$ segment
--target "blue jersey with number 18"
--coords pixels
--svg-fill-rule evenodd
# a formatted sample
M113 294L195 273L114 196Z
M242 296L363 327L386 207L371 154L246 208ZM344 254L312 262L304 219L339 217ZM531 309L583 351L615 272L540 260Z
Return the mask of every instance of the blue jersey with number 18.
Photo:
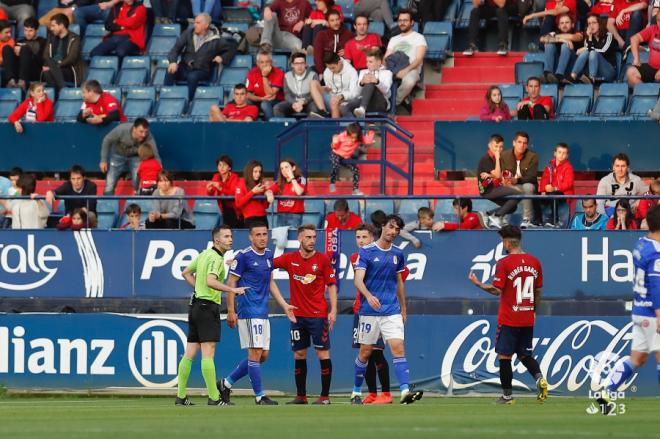
M642 236L639 240L633 252L633 259L635 271L633 290L634 294L632 314L637 316L656 317L655 311L660 308L660 242Z
M233 262L230 268L230 275L234 275L240 278L236 285L239 287L249 287L244 294L236 297L238 319L259 318L263 319L268 318L268 301L269 297L271 273L273 269L273 255L270 249L265 249L262 254L257 253L251 246L236 254Z
M367 288L381 303L381 307L377 310L373 309L365 299L361 301L359 315L384 316L400 314L401 310L397 295L397 274L405 271L405 264L403 252L397 247L393 245L387 250L381 249L375 242L360 249L358 258L355 264L355 270L365 270L364 282Z

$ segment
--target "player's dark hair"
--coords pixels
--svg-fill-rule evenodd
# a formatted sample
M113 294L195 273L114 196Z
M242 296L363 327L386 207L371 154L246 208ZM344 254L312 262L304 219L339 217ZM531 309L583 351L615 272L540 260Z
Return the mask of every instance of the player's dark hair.
M82 176L83 177L85 177L85 172L84 168L81 165L77 164L72 165L69 172L71 176L71 174L78 174Z
M231 232L231 227L228 225L223 223L221 225L214 227L211 233L212 237L212 240L215 236L215 235L219 233L223 230L230 230Z
M335 201L333 208L334 211L348 212L349 211L349 207L348 202L344 199L339 199Z
M220 155L216 161L216 166L221 162L223 162L228 165L230 169L233 168L233 162L232 158L227 155Z
M530 136L529 135L527 132L523 131L517 131L514 136L513 139L513 140L517 140L519 137L523 137L527 140L529 141Z
M312 224L302 224L302 225L298 227L297 232L298 235L307 230L313 231L316 232L316 226L315 226Z
M372 223L375 227L380 228L385 224L386 224L387 216L384 211L380 210L376 210L370 215L370 219Z
M498 233L502 239L507 240L521 241L522 235L521 229L517 226L513 225L506 225L499 230Z
M650 208L647 213L646 219L650 232L656 232L660 231L660 206L657 205Z
M624 153L617 153L613 158L612 163L613 165L616 160L624 161L628 167L630 165L630 161L628 156Z
M268 228L268 224L262 221L253 221L255 222L251 222L248 228L248 229L250 233L254 230L252 229L263 227Z
M431 218L434 218L434 211L428 207L424 206L425 207L420 207L417 212L418 219L424 216L427 216Z
M366 231L372 235L372 237L375 233L375 230L373 226L373 225L366 223L361 223L356 227L355 231Z
M453 200L452 205L453 206L455 207L466 208L468 212L472 212L473 207L472 202L470 198L464 198L458 197Z
M394 222L396 226L400 229L404 228L404 223L403 219L399 216L395 214L391 214L386 216L384 224L385 225L389 224L390 222Z

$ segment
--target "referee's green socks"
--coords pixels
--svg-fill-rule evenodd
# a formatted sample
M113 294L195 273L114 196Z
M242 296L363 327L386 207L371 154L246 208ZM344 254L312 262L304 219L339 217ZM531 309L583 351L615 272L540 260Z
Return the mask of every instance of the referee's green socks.
M213 358L203 358L201 362L201 367L202 373L207 389L209 398L215 401L219 400L220 396L217 388L215 367Z
M178 367L178 387L177 396L182 399L186 397L187 391L187 382L189 378L191 370L192 364L192 360L185 357L182 357Z

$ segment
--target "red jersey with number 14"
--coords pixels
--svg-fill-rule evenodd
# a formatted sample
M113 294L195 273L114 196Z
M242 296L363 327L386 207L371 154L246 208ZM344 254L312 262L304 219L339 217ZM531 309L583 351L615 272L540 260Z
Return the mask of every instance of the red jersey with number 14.
M281 256L274 259L274 267L283 269L288 272L290 289L291 304L296 307L293 314L298 317L326 318L328 314L328 306L325 296L326 285L331 285L336 283L335 273L328 257L324 254L317 251L309 259L304 259L298 250Z
M524 253L519 254L511 254L497 262L493 285L502 291L498 316L498 324L516 327L534 326L535 318L534 290L541 288L543 284L543 278L541 264L534 256Z
M353 308L354 314L359 314L359 310L361 305L361 293L357 290L355 301L354 299ZM410 269L406 266L403 272L401 272L402 280L405 282L410 273ZM359 253L353 253L351 256L351 264L354 269L358 258Z

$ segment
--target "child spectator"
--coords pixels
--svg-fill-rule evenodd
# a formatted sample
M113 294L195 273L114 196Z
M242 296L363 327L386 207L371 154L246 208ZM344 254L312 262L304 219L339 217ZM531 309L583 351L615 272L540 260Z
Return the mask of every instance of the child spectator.
M646 222L646 216L649 209L656 205L660 204L660 199L643 199L638 202L637 207L635 211L635 217L641 223L640 229L648 230L648 225ZM654 180L650 185L649 190L643 195L660 195L660 177Z
M359 96L354 99L344 103L341 108L343 117L353 117L364 118L367 112L386 112L390 110L391 89L393 82L392 72L388 70L382 63L382 53L380 48L374 48L367 51L367 68L360 71L358 81L360 91Z
M302 175L300 170L295 161L291 159L286 159L280 162L278 180L270 187L270 191L274 194L281 195L301 196L305 194L306 188L306 179ZM287 226L293 229L297 229L302 223L302 218L305 210L304 205L304 200L298 199L279 199L277 203L277 209L276 226Z
M636 230L638 227L632 209L628 200L626 199L620 199L616 204L614 213L607 223L606 230Z
M364 137L362 129L358 123L351 123L346 128L344 132L333 136L330 158L332 165L332 169L330 177L330 192L335 192L336 188L335 184L338 174L339 168L342 166L348 167L352 173L353 189L353 195L363 195L359 190L359 181L360 177L358 168L355 164L345 162L348 160L357 160L362 153L366 152L366 146L374 143L375 132L370 131Z
M17 184L20 177L23 173L23 169L19 167L15 167L10 170L9 177L10 182L11 180L11 186L8 190L7 195L11 196L15 196L19 194L20 190Z
M128 222L124 224L119 227L123 230L142 230L146 229L145 224L142 220L142 214L141 207L137 204L133 203L128 205L125 212L128 220Z
M254 160L250 160L245 166L242 178L237 185L235 195L235 205L239 209L244 220L244 224L245 228L249 228L251 224L255 223L268 224L266 209L274 200L270 185L263 181L263 166L261 162ZM261 199L257 200L253 199L254 196L263 196L267 196L265 200Z
M234 196L236 193L236 189L239 183L240 178L237 173L232 172L233 164L233 160L228 155L221 155L216 161L217 173L213 175L212 180L207 185L207 194L214 196ZM223 222L233 229L243 227L240 211L236 206L234 200L223 200L219 199L217 202L222 214Z
M386 224L387 214L383 211L379 209L373 212L370 216L370 220L374 229L374 236L380 237L382 231L382 227Z
M139 181L139 188L138 195L152 195L157 185L158 174L164 169L161 164L155 157L153 147L148 143L143 143L138 148L138 155L141 161L137 173Z
M433 226L433 231L473 230L479 230L485 228L479 215L472 211L472 201L468 198L457 198L453 200L452 205L455 213L460 221L459 223L455 223L443 221L436 222Z
M401 238L412 242L415 247L419 249L422 245L420 240L411 233L416 230L432 230L434 226L434 214L433 210L427 207L420 207L417 214L418 219L408 223L404 227L400 232Z
M49 213L49 209L44 201L36 198L39 194L36 194L36 177L32 174L22 174L18 181L18 186L21 196L29 196L31 199L17 199L8 201L2 200L6 210L11 211L12 219L12 229L43 229L46 225Z
M605 230L607 224L608 218L607 216L598 212L597 207L597 203L595 199L584 199L581 203L584 212L576 214L571 222L570 229L575 230Z
M57 230L67 230L78 231L82 229L91 228L96 228L97 224L95 215L88 215L86 210L81 208L77 208L72 211L70 218L70 221L60 221L57 226Z
M574 193L574 173L572 165L568 159L569 153L568 145L564 143L558 143L555 148L554 153L554 157L544 169L539 185L538 192L543 194L552 195L570 195ZM563 226L559 217L559 211L562 206L566 204L566 200L542 200L540 203L542 210L542 223L549 227L559 227Z
M497 86L491 86L488 90L485 96L486 101L480 112L480 120L485 121L491 121L500 122L504 120L507 121L511 120L511 112L508 106L502 98L501 89Z
M8 118L8 121L13 124L16 131L19 134L23 133L24 129L21 123L21 119L28 123L39 122L54 122L54 107L53 103L48 97L45 92L43 83L37 82L30 83L28 98L16 108Z
M334 202L333 212L328 213L325 220L325 229L355 230L363 221L358 215L350 211L348 203L345 199L340 199Z

